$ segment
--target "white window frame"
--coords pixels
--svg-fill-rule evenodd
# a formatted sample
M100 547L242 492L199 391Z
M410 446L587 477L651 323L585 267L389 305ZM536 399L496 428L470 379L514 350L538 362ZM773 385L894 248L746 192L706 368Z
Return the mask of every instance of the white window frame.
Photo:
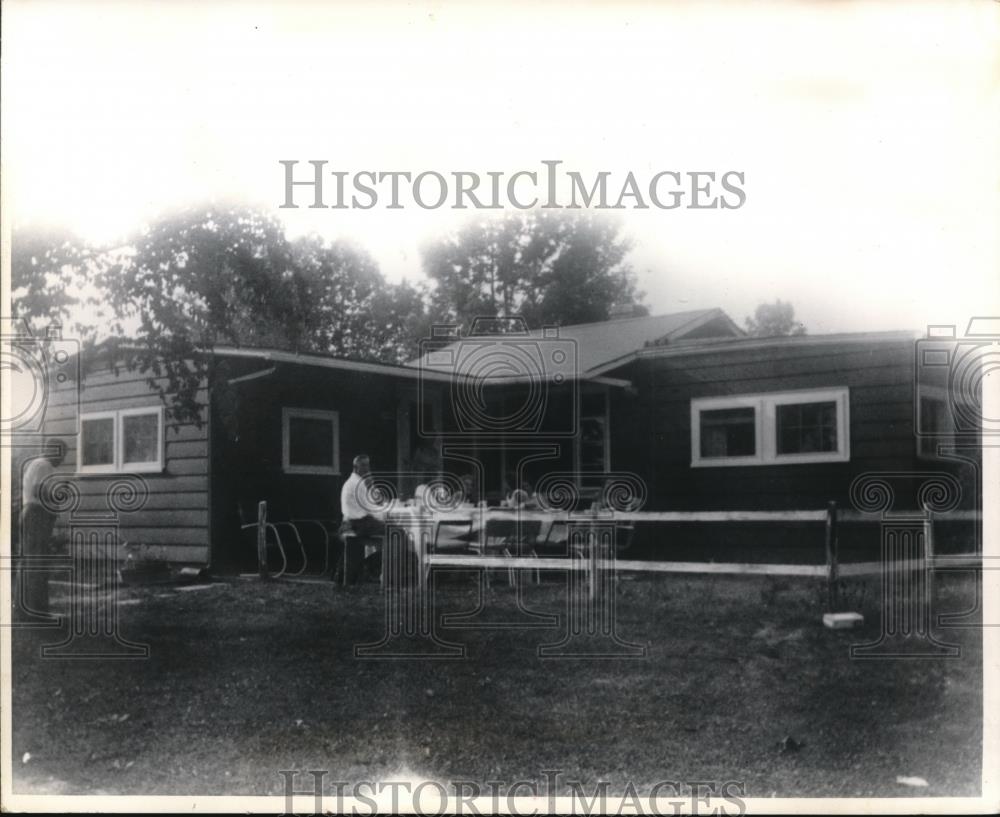
M825 389L799 390L691 399L691 467L709 467L798 464L833 462L845 462L850 460L850 410L849 387ZM809 452L782 454L777 453L777 406L793 405L834 401L836 409L837 450L829 452ZM735 457L705 457L701 456L700 417L702 411L749 407L755 409L755 455Z
M282 412L282 464L283 472L288 474L334 476L340 476L339 412L326 410L283 407ZM290 421L297 418L306 419L319 419L328 420L332 423L333 431L333 437L332 466L315 466L293 465L290 461Z
M691 400L691 413L692 467L746 465L763 464L763 414L759 395L735 395L716 398L697 398ZM753 455L725 457L702 457L701 452L700 415L702 411L728 409L752 407L755 411L755 451Z
M151 473L163 472L164 468L165 431L163 406L148 406L137 408L81 413L79 430L77 435L76 472L80 474ZM155 415L157 419L158 436L157 443L157 457L156 461L140 462L124 462L123 429L123 417ZM86 421L112 419L112 440L113 462L108 464L86 465L82 463L84 427Z

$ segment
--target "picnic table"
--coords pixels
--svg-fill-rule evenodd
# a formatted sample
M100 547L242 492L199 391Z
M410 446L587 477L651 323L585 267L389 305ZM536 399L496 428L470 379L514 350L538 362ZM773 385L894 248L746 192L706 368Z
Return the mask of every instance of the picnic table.
M586 556L588 537L577 533L569 547L570 528L589 530L593 527L624 524L617 514L606 512L598 514L554 510L474 506L467 503L445 510L430 510L422 506L396 503L386 508L385 520L388 527L403 531L414 552L424 562L433 555L432 563L439 563L441 554L462 554L482 557L484 565L495 557L537 556L536 548L552 551L546 555L565 560L574 553Z
M447 511L431 511L421 506L393 505L386 513L386 524L415 530L419 528L426 533L429 528L432 534L431 543L434 550L469 548L487 548L489 539L514 539L520 537L531 537L534 543L551 535L552 527L568 520L569 514L542 510L476 506L466 503Z

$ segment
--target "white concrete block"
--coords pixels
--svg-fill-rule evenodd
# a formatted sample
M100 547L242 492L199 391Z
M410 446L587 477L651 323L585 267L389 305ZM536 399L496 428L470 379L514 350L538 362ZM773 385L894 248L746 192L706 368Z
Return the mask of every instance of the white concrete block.
M861 614L854 612L843 612L839 613L826 613L823 617L823 622L826 627L832 629L849 629L862 626L864 622L864 618Z

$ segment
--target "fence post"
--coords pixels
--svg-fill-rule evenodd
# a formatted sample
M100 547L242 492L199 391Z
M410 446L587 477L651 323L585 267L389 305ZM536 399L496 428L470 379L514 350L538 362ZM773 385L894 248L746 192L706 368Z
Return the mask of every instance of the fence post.
M839 607L838 588L837 517L837 504L834 500L828 503L825 530L825 553L827 572L827 600L828 612L837 612Z
M258 568L259 578L264 579L269 578L267 563L266 548L266 531L267 509L267 502L262 500L258 503L257 516L257 525L256 529L257 537L257 548Z

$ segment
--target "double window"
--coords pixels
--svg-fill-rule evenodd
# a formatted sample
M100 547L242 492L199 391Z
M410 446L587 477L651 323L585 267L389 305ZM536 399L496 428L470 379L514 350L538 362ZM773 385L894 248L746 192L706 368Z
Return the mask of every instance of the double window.
M283 408L282 413L282 448L283 472L291 474L316 475L339 475L339 418L337 412L311 409Z
M781 392L694 399L691 404L692 467L848 461L849 457L849 394L847 388L826 390Z
M141 408L81 414L78 441L77 471L81 473L158 472L163 470L164 456L164 420L162 407Z

